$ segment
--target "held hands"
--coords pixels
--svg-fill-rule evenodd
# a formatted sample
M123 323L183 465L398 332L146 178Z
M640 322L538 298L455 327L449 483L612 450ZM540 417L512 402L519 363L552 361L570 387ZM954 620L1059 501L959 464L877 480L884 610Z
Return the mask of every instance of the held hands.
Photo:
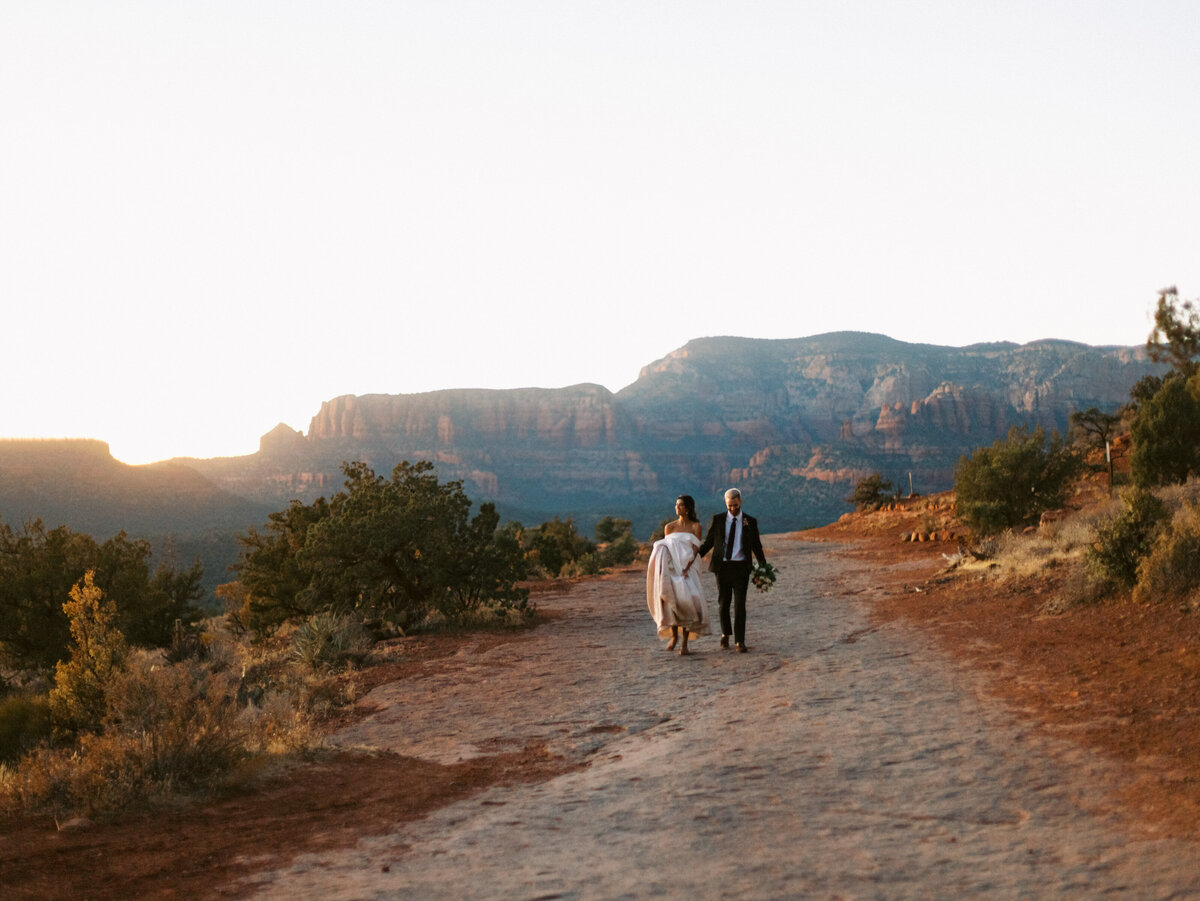
M682 571L684 578L688 575L690 569L697 559L698 555L694 553L693 556L685 566Z

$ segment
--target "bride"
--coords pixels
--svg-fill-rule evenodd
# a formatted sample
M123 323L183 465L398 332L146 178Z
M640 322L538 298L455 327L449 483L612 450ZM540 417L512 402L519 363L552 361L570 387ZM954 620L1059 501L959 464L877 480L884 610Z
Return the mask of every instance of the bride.
M664 525L665 537L654 543L647 571L647 601L650 612L656 623L660 639L671 635L666 650L673 650L682 634L681 655L689 655L688 639L711 633L710 622L704 601L699 571L693 567L701 541L702 528L695 511L694 498L682 494L676 501L675 508L678 518Z

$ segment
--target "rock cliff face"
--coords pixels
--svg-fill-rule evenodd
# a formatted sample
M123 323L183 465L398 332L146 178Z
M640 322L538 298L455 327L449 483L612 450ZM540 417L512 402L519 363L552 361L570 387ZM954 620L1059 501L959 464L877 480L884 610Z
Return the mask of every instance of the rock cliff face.
M202 556L211 585L224 581L238 550L232 536L297 498L308 501L341 489L343 461L362 460L386 477L400 460L430 459L443 479L460 479L473 501L494 500L503 516L535 524L556 516L574 516L585 532L604 514L632 518L641 537L672 514L675 495L693 494L703 517L722 509L721 491L736 483L767 530L778 531L833 521L849 507L844 501L858 479L877 471L899 487L928 493L950 487L958 457L1004 436L1011 425L1032 424L1065 431L1070 413L1093 406L1112 412L1127 401L1129 388L1145 373L1163 371L1138 348L1094 347L1059 341L949 348L905 343L869 333L838 333L798 339L707 338L695 340L644 368L636 382L615 394L596 384L559 389L473 390L336 398L323 403L305 434L281 423L262 437L258 453L242 457L170 461L134 468L117 463L99 441L0 442L0 519L13 526L36 517L104 537L121 530L153 539L166 558L186 562Z
M719 507L722 488L737 481L775 530L825 522L846 509L843 500L856 480L876 470L898 484L926 492L948 488L958 456L1005 436L1011 425L1028 424L1066 432L1071 412L1094 406L1110 412L1123 404L1134 381L1157 368L1139 347L1094 347L1063 341L947 347L911 344L867 333L834 333L799 339L706 338L695 340L644 368L636 382L617 393L589 384L560 389L456 390L410 395L342 396L323 403L305 436L282 425L264 437L258 455L221 461L189 461L222 487L261 502L280 504L338 490L342 460L364 460L384 475L400 460L430 459L442 478L462 479L473 500L495 500L505 515L535 521L555 515L625 515L652 525L670 514L675 494L693 493L707 512Z
M508 445L530 444L546 449L614 447L629 436L610 391L598 385L580 385L564 389L472 390L448 390L416 395L388 395L344 396L325 402L309 426L310 440L351 439L370 442L383 439L404 444L451 447L460 446L481 446L498 442Z

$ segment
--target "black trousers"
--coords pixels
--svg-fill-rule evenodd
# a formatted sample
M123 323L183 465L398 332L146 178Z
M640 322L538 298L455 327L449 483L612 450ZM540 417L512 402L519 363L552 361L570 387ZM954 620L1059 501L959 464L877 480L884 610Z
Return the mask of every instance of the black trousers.
M733 635L736 644L745 644L746 604L747 593L752 566L751 561L723 561L716 575L718 590L718 597L722 635ZM730 613L731 601L733 609L732 624Z

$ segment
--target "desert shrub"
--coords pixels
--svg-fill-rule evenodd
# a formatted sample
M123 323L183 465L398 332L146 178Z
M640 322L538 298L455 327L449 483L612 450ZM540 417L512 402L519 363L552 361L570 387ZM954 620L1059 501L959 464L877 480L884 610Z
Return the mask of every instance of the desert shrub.
M525 530L523 535L526 557L532 567L539 568L549 577L569 576L568 565L576 562L581 558L596 551L596 544L579 534L572 518L565 520L556 517L532 529Z
M74 733L60 733L55 743L39 742L11 765L0 764L0 810L60 814L113 812L228 784L281 756L308 752L317 738L315 720L353 700L353 685L347 680L299 666L291 654L291 635L277 635L262 643L240 640L214 620L203 635L205 653L172 663L165 652L138 650L124 652L120 667L113 666L103 681L98 722L93 709L91 728ZM32 737L30 728L17 727L23 751ZM0 715L0 724L24 720L24 714Z
M1152 601L1176 599L1188 596L1200 587L1200 507L1190 505L1177 512L1168 526L1160 531L1148 553L1141 561L1137 571L1137 581L1134 591L1134 599L1140 601Z
M1059 615L1074 608L1093 605L1102 600L1107 593L1108 583L1090 567L1077 564L1066 569L1060 588L1039 609L1039 613L1046 615Z
M1080 471L1081 463L1078 454L1064 444L1057 433L1048 438L1041 427L1032 430L1014 427L1005 440L996 441L991 447L977 449L971 457L963 457L956 466L954 483L957 509L962 520L977 533L988 535L1033 522L1042 511L1061 507L1072 478Z
M970 555L979 560L993 560L1001 550L1001 536L992 535L980 538L969 543L967 549Z
M202 612L194 604L202 595L203 570L199 564L179 572L161 566L152 574L150 566L151 550L148 541L130 541L123 532L101 544L88 535L60 527L48 531L38 520L17 531L0 522L0 655L8 666L24 670L52 671L56 662L66 657L72 637L63 605L73 587L90 571L96 585L116 610L116 624L130 643L145 646L162 646L170 641L175 621L190 623L200 618Z
M596 539L601 546L578 534L573 519L563 521L558 518L543 523L535 529L527 530L523 536L527 559L534 568L539 569L547 576L569 578L604 573L610 566L627 564L637 560L643 546L634 538L632 521L606 516L599 521L595 528ZM670 520L664 520L651 542L663 537L665 524Z
M239 539L244 551L234 568L240 586L220 592L227 604L234 604L239 624L263 637L284 623L327 610L352 614L364 623L388 623L405 630L436 610L450 620L490 600L515 605L527 603L527 592L515 586L527 573L526 556L513 529L498 529L499 519L493 504L483 503L475 517L470 517L471 502L462 489L462 481L438 482L432 462L404 462L394 468L390 480L377 476L366 463L344 463L345 489L326 502L323 498L308 506L296 501L287 511L271 515L266 534L254 530Z
M354 702L356 695L355 683L351 680L331 673L317 672L298 685L296 695L299 709L309 721L318 722L328 719L342 709Z
M241 730L237 727L236 678L231 672L214 672L194 660L165 665L160 655L142 652L135 656L125 670L115 676L108 693L104 734L123 736L132 741L146 776L151 782L192 787L205 784L214 774L226 769L244 754Z
M1052 540L1056 549L1068 554L1088 548L1094 540L1096 524L1092 517L1076 515L1067 518L1055 524L1053 529L1048 531L1048 535Z
M565 562L559 572L560 577L571 578L598 574L606 571L603 557L600 553L593 551L584 554L573 560Z
M1186 481L1156 489L1155 493L1174 510L1178 510L1190 505L1200 504L1200 478L1192 477Z
M192 794L226 782L258 757L301 751L311 745L314 735L306 706L319 706L281 641L265 648L234 638L215 624L205 635L205 660L190 657L171 664L164 652L137 650L124 654L121 666L112 668L103 681L100 720L83 732L61 734L56 744L41 743L0 773L0 808L13 811L94 814L140 806L167 797ZM254 700L243 690L246 674L262 670L271 672Z
M123 669L113 673L105 691L105 711L98 731L81 733L70 745L40 746L23 757L18 767L8 773L0 789L0 807L35 813L67 814L112 812L177 794L201 790L219 782L262 738L249 730L253 721L242 717L236 701L236 676L228 671L217 673L195 660L168 665L160 652L133 652Z
M605 516L595 525L594 532L597 542L608 544L615 542L623 535L632 533L633 528L631 520Z
M856 485L852 495L845 500L854 504L857 510L862 511L876 510L883 504L895 499L896 495L891 482L883 479L880 473L876 472L860 480Z
M1200 475L1200 382L1196 378L1188 379L1174 373L1166 376L1158 392L1141 404L1129 427L1133 446L1130 461L1131 474L1135 484L1145 487L1184 482L1191 476Z
M484 504L465 530L462 550L452 562L446 590L438 596L433 606L451 625L461 625L478 618L483 611L489 609L503 613L515 611L523 615L531 614L528 590L517 586L517 582L528 577L529 567L521 541L521 527L517 524L499 525L499 516L492 504Z
M1167 506L1151 492L1135 488L1123 497L1123 508L1116 514L1097 524L1094 542L1088 553L1088 559L1100 575L1111 583L1130 588L1137 582L1138 567L1144 557L1150 552L1156 533L1170 513Z
M227 660L229 669L239 675L234 689L248 752L279 754L304 751L315 734L315 719L325 718L332 709L353 702L352 688L345 679L318 665L317 670L297 655L294 640L304 627L287 624L263 642L234 641L218 632L210 643L214 660ZM348 631L366 639L362 655L356 652L344 661L349 662L369 653L370 640L362 626Z
M123 634L116 626L116 610L113 604L105 600L99 587L94 584L93 573L89 570L81 581L71 588L69 600L63 604L63 611L67 614L72 642L69 661L56 664L55 686L49 694L52 717L57 730L66 733L98 730L105 710L106 686L123 664L127 649Z
M78 744L70 747L41 747L25 757L6 787L9 791L4 806L38 814L49 814L59 817L77 814L92 815L121 810L151 795L152 784L145 778L145 766L134 743L126 736L89 733L80 737Z
M599 521L594 529L597 541L604 545L602 555L605 566L622 565L629 564L637 558L641 548L633 533L633 525L631 520L606 516Z
M313 671L324 669L331 670L340 668L351 662L360 662L371 647L371 641L363 626L354 616L329 612L314 614L297 628L291 639L291 653L295 659Z
M622 533L605 547L602 554L604 566L624 565L634 562L638 557L641 547L630 530Z
M12 695L0 702L0 761L13 761L32 746L49 737L51 730L50 705L47 698Z
M169 663L177 663L189 660L202 661L207 660L211 652L202 630L198 625L186 625L181 621L177 621L174 628L170 644L164 648L164 659Z
M992 558L1000 566L996 574L1004 576L1027 577L1040 573L1054 562L1053 544L1043 536L1035 534L1021 534L1009 530L993 538L992 545L995 549Z
M24 813L49 813L59 817L77 809L76 800L82 793L76 789L79 782L80 756L75 748L68 749L42 746L25 755L17 768L3 768L3 779L0 783L0 809L9 814Z

